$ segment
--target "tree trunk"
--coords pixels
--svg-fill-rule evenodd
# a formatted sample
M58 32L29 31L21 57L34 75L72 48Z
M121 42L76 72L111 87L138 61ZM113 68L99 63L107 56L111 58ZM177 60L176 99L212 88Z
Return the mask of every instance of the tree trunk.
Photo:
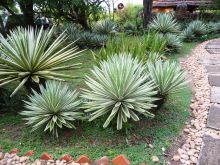
M34 15L33 4L33 0L26 0L28 1L23 1L19 2L19 3L21 10L23 13L25 25L23 26L34 26Z
M146 29L148 25L152 15L152 12L153 0L143 0L144 11L143 12L144 16L144 20L143 25L144 29Z
M0 32L5 38L6 36L6 32L3 22L1 15L0 18Z

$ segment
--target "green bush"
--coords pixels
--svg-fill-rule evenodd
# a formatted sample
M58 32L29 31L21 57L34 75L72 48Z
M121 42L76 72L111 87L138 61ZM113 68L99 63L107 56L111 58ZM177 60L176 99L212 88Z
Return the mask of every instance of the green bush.
M85 31L80 25L76 24L66 24L63 26L58 26L56 29L54 36L54 38L61 34L64 30L67 36L68 36L67 41L69 43L73 43L71 42L75 41L75 45L76 45L81 48L99 48L106 44L108 40L108 36L106 35L93 33L88 31Z
M111 35L116 33L117 31L117 27L115 23L115 22L112 21L108 19L104 20L102 20L95 23L92 28L94 33L106 35Z
M119 36L121 37L113 38L109 39L106 45L106 47L103 47L98 54L94 53L93 52L93 56L97 64L99 65L100 61L106 60L113 55L117 54L117 55L122 53L131 54L132 56L133 57L143 61L146 62L147 59L149 54L154 55L158 54L162 54L165 52L166 44L166 40L163 36L158 34L159 33L147 33L149 34L142 36L144 37L127 37L123 35Z
M209 28L211 33L219 33L220 31L220 22L210 22L208 25Z
M115 19L121 30L122 29L128 24L128 23L134 25L136 29L140 30L142 28L143 22L142 16L141 14L143 10L143 6L141 5L135 5L128 3L123 10L118 10L115 14Z
M68 85L65 85L60 82L54 81L46 81L46 87L40 85L40 94L33 90L33 95L29 96L29 101L25 101L25 106L26 110L22 111L21 115L25 116L24 120L28 122L25 124L32 126L32 131L39 130L37 129L43 128L45 132L46 130L52 133L58 137L58 130L64 128L64 127L69 128L74 128L73 122L76 120L81 119L83 113L80 112L79 109L81 102L78 97L79 97L79 93L70 89Z
M136 57L140 60L146 60L147 56L146 55L146 46L142 39L139 38L141 37L132 37L132 41L130 37L127 37L123 35L121 36L116 38L112 38L108 40L106 47L104 47L100 50L98 54L94 53L93 54L95 60L98 65L99 65L100 61L106 60L110 57L117 54L117 55L122 53L131 54L134 58Z
M147 53L148 52L154 52L162 54L166 51L165 50L167 42L165 38L161 35L158 33L149 33L145 35L144 36L144 41L143 41L145 45Z
M135 121L139 120L138 114L141 114L145 116L153 117L154 115L147 111L156 106L152 103L157 99L153 97L158 93L154 90L155 86L153 86L151 81L148 81L149 77L144 73L144 68L143 64L139 62L137 58L133 59L131 55L127 54L121 54L110 57L107 61L103 61L100 63L100 67L96 66L92 70L92 75L86 79L86 83L89 89L83 89L83 97L86 101L84 107L86 108L85 112L90 112L90 117L89 121L93 121L97 118L102 117L105 115L109 115L105 122L103 126L105 128L109 125L112 120L117 121L117 130L122 129L122 123L128 122L128 119L132 119Z
M126 22L124 25L124 30L125 34L129 35L133 36L131 35L135 35L139 34L138 30L135 24L134 24L130 22Z
M180 32L180 26L173 15L174 14L169 14L165 13L161 14L162 13L156 15L156 16L149 25L149 29L153 30L157 32L165 34L166 33L176 33Z
M176 62L165 61L165 62L159 60L153 63L149 62L146 64L147 70L147 72L152 80L155 84L159 93L160 97L162 97L164 100L168 94L176 92L183 88L184 88L187 83L186 78L186 74Z
M207 25L203 22L199 20L195 20L197 21L194 21L190 23L189 24L186 28L187 29L183 30L182 34L182 38L186 41L198 40L200 37L209 33L209 29Z
M40 83L42 79L53 79L57 80L64 81L64 78L73 78L72 76L64 74L57 73L57 71L71 70L79 67L79 63L67 65L63 65L67 62L72 61L77 57L78 57L80 52L77 52L75 47L70 48L71 44L63 46L66 40L66 36L63 32L54 42L50 43L54 30L53 26L50 30L43 30L43 27L39 30L35 30L31 27L24 29L19 27L15 30L10 32L10 35L7 36L7 39L1 36L0 41L1 44L0 49L1 54L0 59L0 76L1 74L0 82L0 86L14 82L20 81L19 85L16 88L12 94L13 96L24 84L29 91L31 88L38 87L38 83Z
M167 51L172 52L178 52L181 48L183 46L182 42L182 38L177 35L168 33L164 35L164 37L166 41L166 47Z

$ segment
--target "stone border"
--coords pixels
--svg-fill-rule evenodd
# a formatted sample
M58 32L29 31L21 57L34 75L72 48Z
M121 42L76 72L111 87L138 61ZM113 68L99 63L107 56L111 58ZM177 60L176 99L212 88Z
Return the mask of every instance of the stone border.
M210 99L210 90L211 88L209 84L208 77L205 69L198 61L202 58L213 57L214 55L209 54L205 48L205 45L211 41L207 41L198 45L191 53L189 57L181 62L181 64L188 72L191 76L194 84L193 93L194 91L194 97L191 101L190 109L191 113L191 117L190 121L186 122L186 125L183 131L185 135L186 139L185 143L178 149L177 154L173 156L173 160L177 162L180 161L180 164L189 165L193 164L197 164L202 143L202 138L204 134L211 135L209 136L220 138L220 131L216 131L206 127L207 121L208 112L211 104Z
M34 154L34 151L32 150L28 151L24 156L18 156L19 150L15 148L11 150L11 151L7 153L3 153L3 149L4 148L0 147L0 165L107 165L111 164L116 165L130 165L130 161L123 155L119 155L114 158L115 159L109 160L109 158L105 156L97 160L93 161L87 156L86 155L82 155L76 160L74 160L72 156L68 154L67 154L63 156L58 160L54 160L53 157L53 155L47 153L43 153L41 157L38 159L33 161L29 158Z

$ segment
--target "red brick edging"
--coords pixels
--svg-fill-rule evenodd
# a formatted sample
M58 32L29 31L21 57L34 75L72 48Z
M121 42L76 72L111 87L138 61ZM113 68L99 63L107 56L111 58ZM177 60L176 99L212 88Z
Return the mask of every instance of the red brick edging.
M111 165L109 164L116 165L130 165L130 161L123 155L122 154L117 156L111 160L106 156L94 161L90 159L87 155L81 155L78 159L74 160L74 159L71 155L67 154L63 156L58 160L54 160L52 155L46 152L42 154L40 158L36 160L31 162L28 158L35 154L33 150L30 150L24 154L25 155L20 157L17 155L20 151L16 148L14 148L7 153L4 153L3 151L3 147L0 147L0 165L43 165L47 164L60 165L104 165ZM140 165L145 165L144 163Z

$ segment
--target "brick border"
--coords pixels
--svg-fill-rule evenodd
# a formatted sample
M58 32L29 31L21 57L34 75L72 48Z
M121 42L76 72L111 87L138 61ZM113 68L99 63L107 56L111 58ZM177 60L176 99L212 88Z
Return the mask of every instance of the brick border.
M111 165L109 164L116 165L130 165L130 161L122 154L117 156L111 160L106 156L103 157L97 160L92 160L86 155L81 155L78 159L74 159L70 154L66 154L61 157L60 159L56 160L53 159L53 155L46 152L42 154L40 158L35 160L36 161L31 161L30 158L34 154L34 150L30 150L26 152L23 156L18 156L19 150L20 149L14 148L12 149L8 152L3 153L3 147L0 146L0 165ZM141 165L145 165L143 162Z

